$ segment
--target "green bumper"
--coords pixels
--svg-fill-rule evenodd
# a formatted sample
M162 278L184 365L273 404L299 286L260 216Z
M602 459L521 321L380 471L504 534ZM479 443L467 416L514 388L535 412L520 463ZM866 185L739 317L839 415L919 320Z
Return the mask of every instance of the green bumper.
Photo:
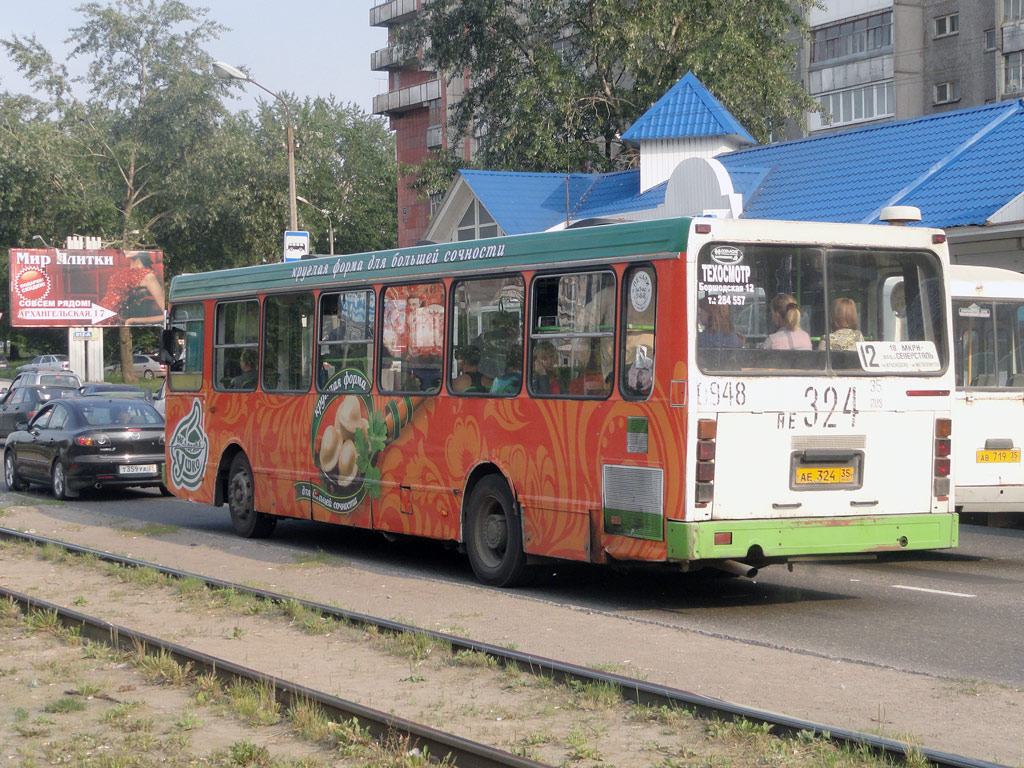
M782 558L821 555L835 555L952 548L958 546L958 516L954 513L932 513L928 514L801 519L797 518L686 522L666 520L667 556L669 561L689 561L713 559L744 559L753 548L758 548L765 558ZM727 534L731 534L731 542L715 544L715 534Z

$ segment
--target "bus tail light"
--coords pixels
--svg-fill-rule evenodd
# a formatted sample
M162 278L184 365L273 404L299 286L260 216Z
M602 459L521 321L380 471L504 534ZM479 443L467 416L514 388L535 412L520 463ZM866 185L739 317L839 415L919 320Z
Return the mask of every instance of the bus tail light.
M951 454L951 442L952 420L948 418L937 418L935 424L935 438L933 479L934 495L941 501L948 500L950 488Z
M706 507L713 499L717 428L717 421L708 419L700 419L697 424L696 469L695 506Z

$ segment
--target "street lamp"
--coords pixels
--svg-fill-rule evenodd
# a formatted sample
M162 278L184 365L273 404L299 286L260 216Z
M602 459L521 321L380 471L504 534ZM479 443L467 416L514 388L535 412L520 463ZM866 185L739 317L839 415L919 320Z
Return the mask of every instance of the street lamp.
M276 93L257 82L240 70L224 62L217 61L213 63L213 69L218 77L225 80L239 80L250 83L263 90L279 101L285 109L287 123L286 128L286 135L288 158L289 205L291 231L297 231L297 212L294 155L293 122L290 109L286 101Z
M321 214L327 218L329 229L329 254L334 256L334 231L332 218L330 212L326 209L321 209L302 196L296 196L297 200L308 205L316 210Z

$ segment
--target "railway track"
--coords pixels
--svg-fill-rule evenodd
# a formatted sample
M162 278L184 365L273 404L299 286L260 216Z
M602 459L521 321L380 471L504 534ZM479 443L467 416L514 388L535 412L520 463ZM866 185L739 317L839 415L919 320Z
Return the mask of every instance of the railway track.
M925 748L912 748L898 741L738 705L609 672L599 671L449 634L295 598L285 594L242 585L15 530L0 528L0 538L48 546L129 568L148 568L172 578L198 580L212 588L229 589L277 604L297 603L326 617L387 633L410 633L449 645L454 652L466 651L483 654L497 663L569 684L602 684L616 687L624 700L643 705L684 708L703 717L745 721L770 726L775 735L807 734L855 749L864 749L893 761L904 761L912 756L922 757L939 768L998 768L998 764ZM66 625L79 627L84 635L103 642L140 643L221 675L272 683L283 704L304 696L338 718L357 718L377 736L400 734L436 756L450 755L456 766L538 766L543 764L397 717L156 638L36 598L0 589L0 593L17 601L26 610L53 610Z

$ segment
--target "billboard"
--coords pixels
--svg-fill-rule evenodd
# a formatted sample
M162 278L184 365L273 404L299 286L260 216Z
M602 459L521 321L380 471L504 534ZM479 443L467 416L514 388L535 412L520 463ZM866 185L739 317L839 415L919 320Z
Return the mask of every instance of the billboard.
M163 325L165 301L162 251L89 250L14 248L10 250L10 320L13 327L49 327L147 325Z

